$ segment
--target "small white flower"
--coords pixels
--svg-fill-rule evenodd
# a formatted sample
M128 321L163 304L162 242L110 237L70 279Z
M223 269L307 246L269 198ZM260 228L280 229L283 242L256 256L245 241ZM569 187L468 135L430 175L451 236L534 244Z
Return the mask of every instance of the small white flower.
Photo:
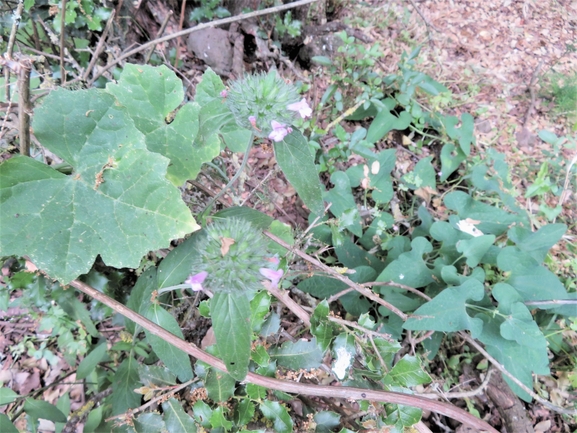
M352 354L345 349L345 348L341 346L336 349L336 355L337 357L335 361L332 369L335 375L340 381L344 378L347 370L351 364Z
M400 274L399 277L400 280L403 280L405 278L404 274Z
M471 235L475 237L483 236L484 234L483 232L478 229L475 225L476 224L480 222L481 221L470 220L472 219L468 218L464 220L460 220L457 224L458 229L463 232Z

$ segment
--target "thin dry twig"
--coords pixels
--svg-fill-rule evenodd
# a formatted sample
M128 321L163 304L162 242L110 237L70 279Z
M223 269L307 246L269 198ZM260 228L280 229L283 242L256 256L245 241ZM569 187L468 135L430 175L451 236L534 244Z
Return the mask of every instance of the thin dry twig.
M19 125L20 147L20 155L30 156L30 114L32 110L30 102L30 78L32 66L32 63L30 59L25 59L19 62L20 68L18 76L19 98L18 111L19 109Z
M442 392L426 393L418 394L425 397L434 398L456 399L469 398L474 397L482 394L488 385L492 374L494 371L493 367L487 371L486 375L480 386L475 389L470 391L458 392Z
M529 388L509 372L493 357L473 338L465 332L461 331L459 335L475 348L498 370L505 375L518 386L526 392L534 399L544 406L553 411L562 414L573 416L577 415L577 409L567 409L559 407L542 398L531 389Z
M113 389L109 387L108 389L93 395L81 408L73 412L61 432L62 433L75 433L79 424L85 422L92 409L97 405L105 398L112 393Z
M172 396L183 389L194 383L198 381L198 378L195 378L184 383L175 386L167 387L170 389L165 393L161 393L155 397L151 399L146 403L137 408L131 410L132 414L138 413L144 411L144 410L162 400L165 400ZM115 419L121 419L126 415L123 413L105 419L106 422L109 422Z
M60 61L61 83L64 86L66 83L66 72L64 63L65 43L65 35L66 13L66 6L67 0L62 0L61 7L61 12L60 45Z
M176 68L178 64L178 62L180 58L182 42L182 38L179 36L176 40L176 53L174 61L174 67ZM178 30L181 31L183 27L186 7L186 0L181 0L181 9L180 14L179 25Z
M530 93L530 105L525 114L522 127L526 128L529 120L534 109L536 96L535 91L535 86L538 76L540 70L542 66L543 61L540 61L535 69L533 73L529 84L528 89Z
M422 292L417 289L413 288L409 286L398 283L391 281L387 282L374 282L364 283L361 285L370 287L374 286L378 286L395 287L403 289L415 294L429 301L432 299Z
M160 38L161 36L164 32L173 14L173 10L170 10L165 17L157 33L156 38ZM152 46L146 53L144 60L144 63L148 63L155 49L155 46Z
M14 14L14 19L11 31L8 42L6 54L5 53L6 60L12 59L13 50L16 38L17 30L19 26L23 10L24 4L24 0L19 0L19 2L15 13ZM5 68L5 85L6 83L5 92L5 100L10 102L10 72L9 68Z
M89 74L90 74L104 47L105 43L107 37L113 22L116 12L115 10L112 10L111 14L108 20L104 30L93 53L92 57L89 63L82 76L82 81L86 82Z
M350 287L353 288L362 295L378 303L404 320L409 316L393 305L381 298L370 290L354 282L347 277L339 273L333 269L300 250L295 248L273 234L267 231L262 232L268 237L277 243L303 259L319 268L331 276L331 277L341 281Z
M291 311L309 328L311 324L309 314L297 303L292 299L287 291L282 291L277 287L268 282L268 284L265 280L264 284L266 289L281 302Z
M401 404L436 412L454 419L466 425L493 433L498 433L498 431L485 422L463 410L453 405L428 399L414 395L343 386L341 387L306 384L276 379L249 372L244 380L245 383L252 383L273 390L277 390L289 393L303 394L313 396L361 400L370 400L385 403ZM120 303L79 280L73 280L70 285L98 301L106 305L156 336L168 342L177 348L221 371L226 372L226 365L219 359L202 350L192 343L188 343Z
M207 28L215 27L255 17L291 9L318 1L319 0L301 0L296 2L252 12L209 22L200 24L194 27L150 41L122 55L117 59L103 67L91 80L90 85L104 73L109 69L137 53L143 51L160 43L164 42Z
M432 40L430 29L432 29L439 33L441 32L424 16L424 15L417 6L414 0L408 0L419 15L423 20L424 21L427 28L427 32L429 39L430 43Z

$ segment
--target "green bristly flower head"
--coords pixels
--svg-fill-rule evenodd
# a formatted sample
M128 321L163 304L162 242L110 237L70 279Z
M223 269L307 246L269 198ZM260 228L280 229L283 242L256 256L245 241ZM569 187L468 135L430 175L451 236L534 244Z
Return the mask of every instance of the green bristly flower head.
M278 124L290 126L298 117L299 113L286 108L290 105L298 103L300 98L296 88L292 85L286 83L275 71L271 71L267 74L248 75L241 79L231 82L226 98L226 103L234 115L238 125L253 131L256 136L267 137L273 132L273 121Z
M199 285L213 292L232 292L257 290L261 288L263 277L260 270L271 262L266 259L271 256L267 251L267 243L260 232L244 219L230 218L213 222L201 233L197 246L197 253L192 264L192 273L198 280Z

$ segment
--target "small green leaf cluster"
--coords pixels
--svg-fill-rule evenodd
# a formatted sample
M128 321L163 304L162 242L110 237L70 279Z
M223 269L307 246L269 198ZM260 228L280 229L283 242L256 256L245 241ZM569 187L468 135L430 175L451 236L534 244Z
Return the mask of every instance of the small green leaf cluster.
M525 195L526 198L538 197L538 210L549 222L555 222L563 209L562 203L564 191L575 189L575 181L577 173L577 155L568 164L564 155L567 151L571 152L577 149L577 136L558 137L553 132L542 130L538 134L540 139L551 146L551 149L543 149L543 154L547 159L537 167L530 165L523 168L529 172L537 172L528 178L532 179L532 184L528 186ZM551 207L547 204L552 199L557 202L557 206Z
M302 23L301 21L292 18L292 13L289 9L282 18L276 14L275 19L275 25L274 30L278 37L282 39L287 34L291 37L297 37L301 35Z
M544 79L545 83L541 92L546 96L551 97L555 108L554 111L555 115L566 117L573 122L573 131L577 130L577 71L572 74L566 75L558 73L552 73Z
M211 21L216 18L223 18L228 17L231 15L227 8L221 6L221 0L203 0L200 6L195 7L190 14L190 21L201 23L207 21Z
M332 59L322 56L313 57L312 61L320 65L327 67L332 83L326 90L321 99L321 106L332 100L336 112L342 112L347 107L362 101L368 101L373 98L383 98L382 87L383 81L381 76L374 72L375 63L381 55L381 46L377 43L367 49L364 44L357 42L356 37L350 36L344 31L336 34L342 43L337 50L337 55Z

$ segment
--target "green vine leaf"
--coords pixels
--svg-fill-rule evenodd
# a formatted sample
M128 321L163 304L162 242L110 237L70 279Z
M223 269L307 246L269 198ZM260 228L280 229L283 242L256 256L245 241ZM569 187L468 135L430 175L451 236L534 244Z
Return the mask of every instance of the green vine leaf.
M191 379L193 375L190 359L186 353L171 344L165 340L145 330L147 339L155 353L162 361L170 371L177 375L181 382L185 382ZM184 337L176 319L166 310L156 303L152 303L146 312L145 316L150 320L176 336L183 339Z
M232 421L229 421L225 415L225 409L222 407L217 407L212 413L210 417L210 423L213 428L217 428L222 427L226 431L230 430L233 425Z
M417 408L401 405L387 405L386 412L387 412L386 423L388 425L392 425L396 427L397 431L401 431L405 430L405 428L413 425L420 421L422 414L422 410Z
M516 289L521 295L525 301L540 300L544 300L567 299L567 294L566 289L558 278L551 272L532 257L530 253L523 252L518 247L510 246L504 248L497 257L497 261L498 267L502 270L510 273L508 278L505 282Z
M4 433L19 433L19 431L5 414L0 414L0 430Z
M234 417L235 421L238 426L243 426L247 424L253 417L255 412L255 404L248 399L242 399L238 404L235 409L234 413Z
M431 330L447 332L453 332L466 329L470 331L474 338L481 333L483 326L483 322L479 319L471 317L467 314L467 307L466 300L471 299L479 302L484 296L483 284L474 279L469 279L460 286L447 288L430 301L418 308L410 318L405 323L403 327L410 330Z
M200 140L195 140L199 132L199 117L202 107L197 103L188 103L179 108L184 98L183 84L176 74L165 66L155 67L140 65L126 64L117 83L109 83L106 89L126 108L129 115L133 120L137 129L143 133L147 148L170 159L167 178L177 186L181 186L186 180L196 178L202 165L217 156L220 150L220 143L218 139L204 141L202 146Z
M337 171L331 175L331 182L334 186L332 189L324 194L324 199L328 202L332 204L329 211L337 218L341 218L346 211L352 210L356 211L357 218L355 218L348 223L345 220L340 222L340 228L345 228L347 229L357 236L362 236L362 228L355 200L352 194L350 180L346 173L341 171Z
M412 387L431 382L431 378L423 369L418 359L413 356L406 355L398 362L395 365L386 377L385 382L390 385L405 387Z
M210 368L205 380L205 385L209 398L216 402L226 402L234 393L236 381L232 376L224 372Z
M542 227L536 232L532 232L525 228L518 226L512 227L508 232L508 236L516 245L519 249L531 255L537 262L542 263L545 259L550 248L556 244L567 230L566 224L549 224Z
M516 341L505 339L501 334L500 329L501 321L485 314L480 314L475 317L484 322L483 331L477 338L485 345L488 353L497 359L505 368L531 390L533 386L533 378L532 373L542 375L546 375L550 374L547 347L542 345L534 346L520 345ZM532 397L504 375L503 378L517 395L525 401L530 402Z
M164 421L167 431L173 433L196 433L197 431L196 425L193 419L184 411L181 403L177 399L171 398L162 404Z
M317 305L311 317L311 334L315 337L320 347L323 352L327 350L333 338L336 328L334 324L330 322L328 318L329 314L329 306L326 300L324 300Z
M31 398L27 398L24 405L23 409L27 415L36 420L41 418L44 419L59 423L64 423L67 421L67 417L55 406L47 402L33 399Z
M460 191L455 191L446 195L444 201L447 208L455 211L461 219L470 218L481 222L476 227L485 234L493 234L498 236L504 233L513 223L523 223L525 218L521 216L512 214L494 206L480 202L474 199L467 193Z
M411 243L412 250L409 252L401 254L398 258L389 264L378 277L376 281L383 282L393 281L416 288L423 287L433 282L432 272L427 266L423 258L424 255L432 252L433 248L430 242L423 237L417 237Z
M9 404L13 402L18 398L18 394L13 391L12 389L5 387L0 387L0 406L3 406Z
M320 180L314 162L314 158L310 151L309 146L307 141L300 131L296 130L286 136L282 141L274 143L274 151L277 162L290 183L295 189L304 203L315 216L322 216L324 212L324 205Z
M132 408L137 407L140 403L142 396L134 392L134 389L138 388L139 378L137 365L139 365L133 356L129 356L121 363L114 375L112 399L112 407L113 415L121 414Z
M251 313L250 304L247 297L244 293L235 293L216 291L212 299L210 307L213 327L215 335L217 348L220 356L225 363L229 374L235 379L240 381L243 380L248 372L248 366L250 358L251 338L252 333L250 321Z
M466 260L467 265L473 268L477 266L494 242L496 238L494 235L482 235L484 236L473 237L469 239L461 240L457 242L456 247L457 251L461 252L467 259Z
M193 405L193 415L195 419L202 427L207 428L211 427L210 420L213 411L204 401L200 400Z
M139 415L134 421L134 431L140 433L156 433L158 432L167 431L162 416L156 413L149 412Z
M273 427L276 432L281 433L289 433L293 431L293 421L285 407L276 402L266 400L259 404L259 409L265 417L273 422Z
M74 173L68 176L30 158L17 156L5 161L0 167L0 218L2 222L0 249L6 255L27 255L41 269L64 284L89 271L97 255L101 256L106 264L115 267L138 267L141 259L148 251L166 247L171 240L199 229L186 205L182 202L179 190L168 182L165 177L168 160L160 155L149 152L144 145L144 138L112 96L96 89L75 91L59 90L52 92L36 110L33 126L36 136L45 147L62 158L73 167Z
M387 108L383 108L374 119L368 130L366 140L370 143L375 143L381 139L392 130L397 130L401 131L406 129L410 125L412 118L410 114L406 111L401 112L398 117L390 113L390 112Z
M310 341L300 340L294 343L290 341L285 342L281 346L270 350L270 354L271 358L277 361L279 365L295 370L302 369L307 369L318 368L322 362L323 354L315 338Z
M518 344L542 349L547 347L547 342L542 332L539 328L528 308L522 302L518 302L511 305L511 309L510 313L500 327L501 334L505 339L516 341Z

